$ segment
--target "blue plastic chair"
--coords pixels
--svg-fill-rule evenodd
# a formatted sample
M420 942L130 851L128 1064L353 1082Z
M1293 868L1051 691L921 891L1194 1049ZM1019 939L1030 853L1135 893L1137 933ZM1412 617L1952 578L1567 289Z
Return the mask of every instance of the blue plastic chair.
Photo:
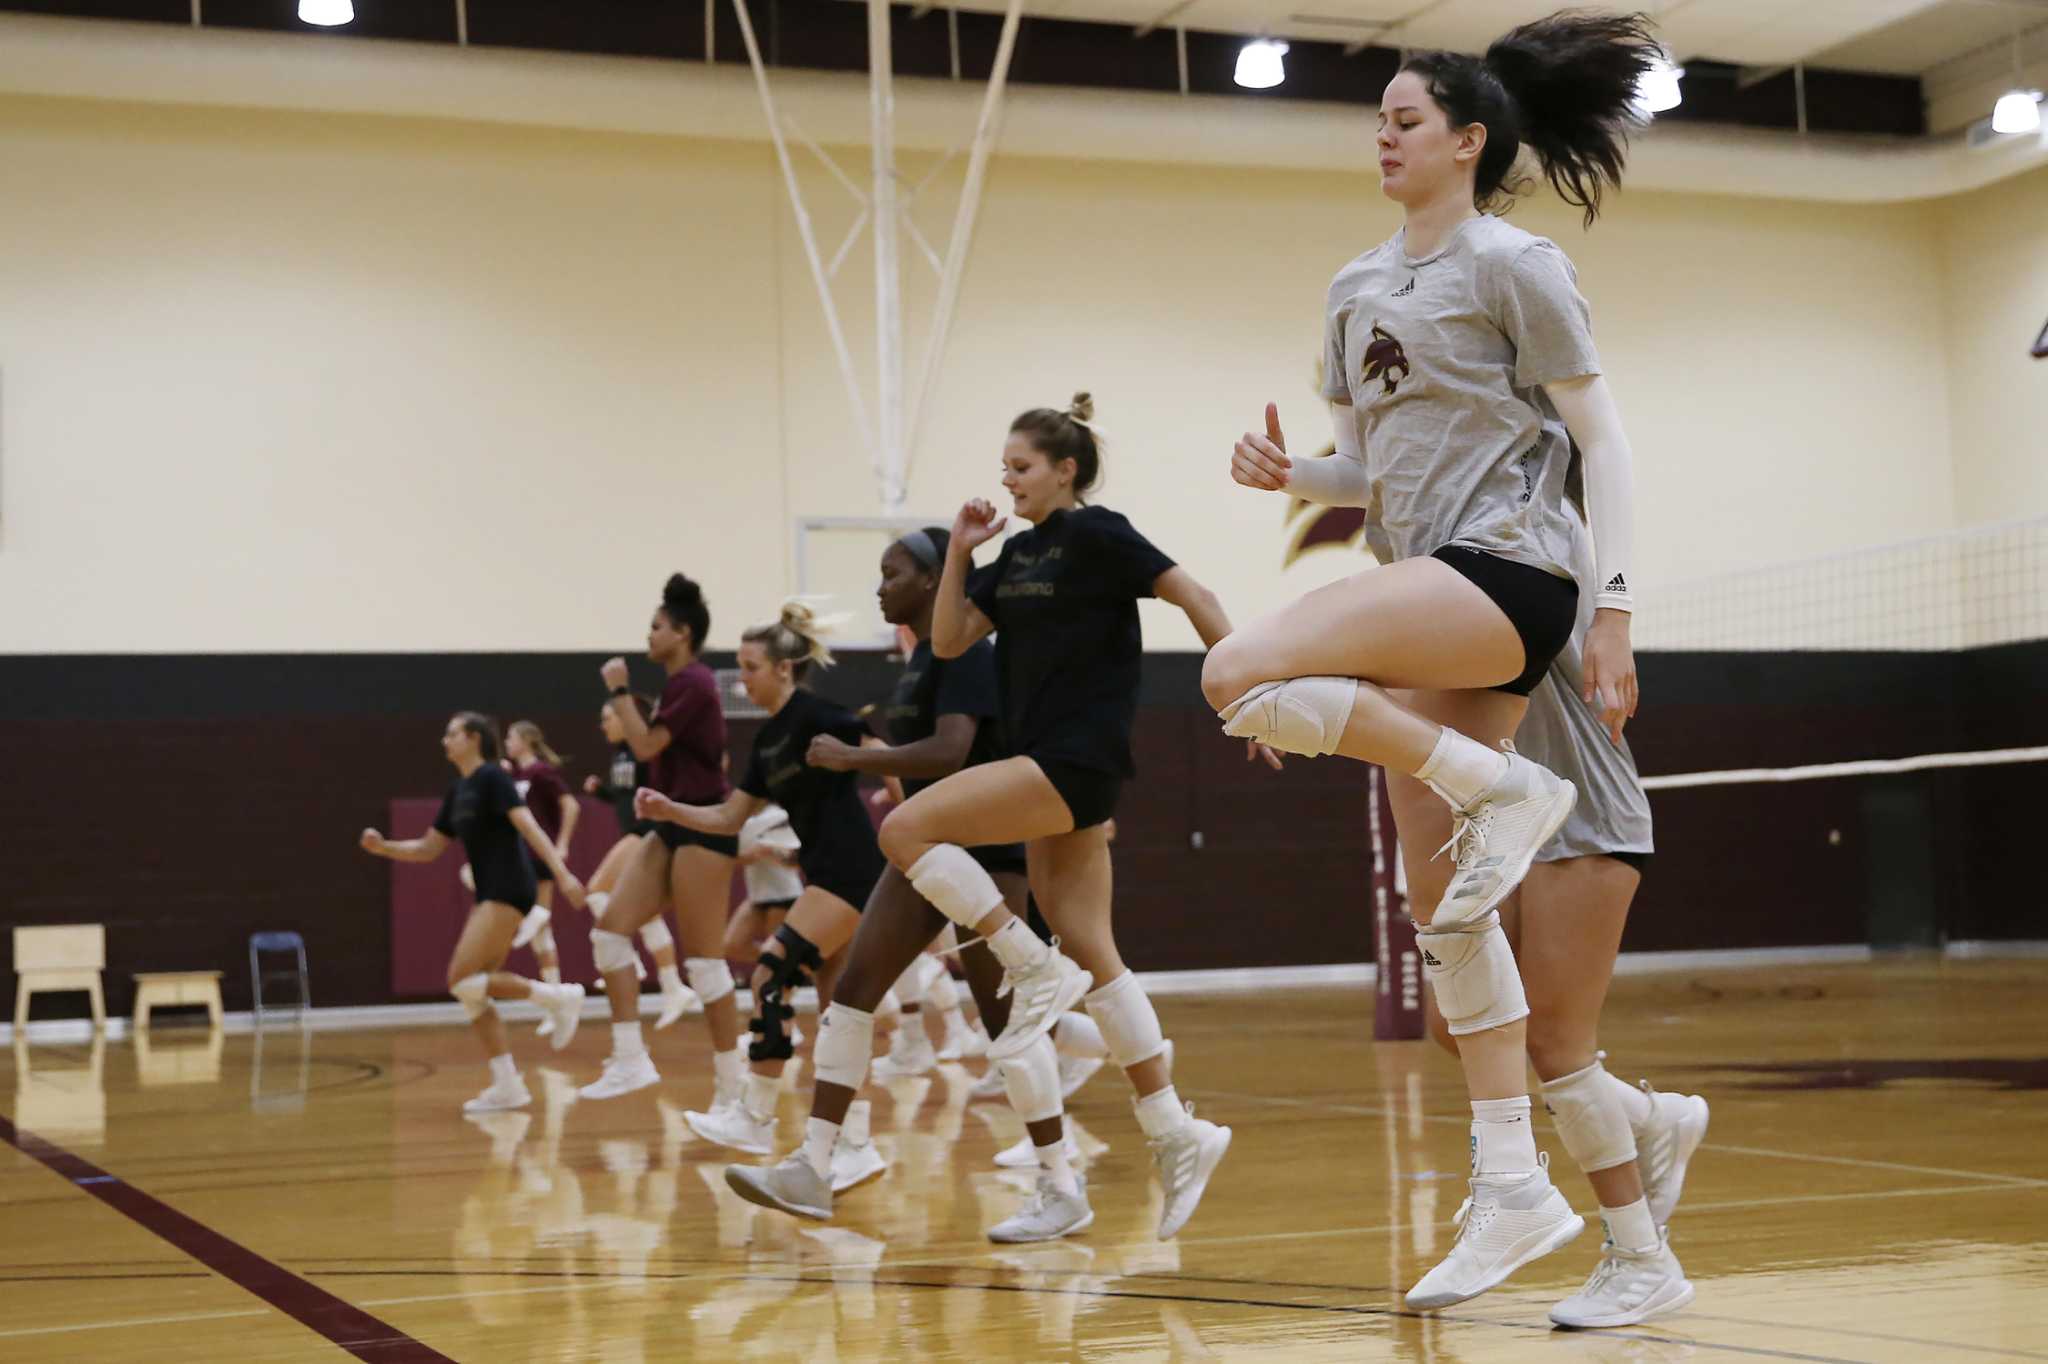
M306 1010L310 1007L310 990L307 958L303 939L297 931L269 931L252 934L249 941L249 951L255 1026L262 1028L265 1012L263 985L266 980L276 981L291 978L293 973L288 969L263 969L259 958L262 953L295 953L298 996L295 1006L297 1021L303 1022Z

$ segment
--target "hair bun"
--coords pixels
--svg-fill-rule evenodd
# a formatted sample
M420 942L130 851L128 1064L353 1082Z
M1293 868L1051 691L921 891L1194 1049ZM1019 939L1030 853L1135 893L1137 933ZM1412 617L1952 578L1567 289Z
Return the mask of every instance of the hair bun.
M1095 404L1091 393L1084 391L1075 393L1066 415L1085 423L1093 420L1095 412Z
M702 603L703 597L702 586L679 571L670 575L663 590L664 605L686 609Z
M810 605L801 599L791 599L782 606L779 618L782 626L808 638L814 638L823 632L819 627L815 613Z

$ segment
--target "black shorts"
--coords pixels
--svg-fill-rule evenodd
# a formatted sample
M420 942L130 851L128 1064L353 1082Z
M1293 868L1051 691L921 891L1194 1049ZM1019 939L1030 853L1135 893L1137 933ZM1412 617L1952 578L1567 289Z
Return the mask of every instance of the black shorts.
M718 835L702 833L671 822L659 821L653 823L652 830L671 853L687 846L701 847L727 857L736 857L738 852L737 837L732 835Z
M654 832L659 825L659 821L635 819L624 824L624 836L641 837ZM679 828L681 826L670 826Z
M872 869L837 859L816 866L806 865L801 867L807 888L822 889L842 899L857 912L863 912L887 864L878 857Z
M1059 759L1027 755L1033 758L1070 811L1077 831L1101 825L1113 817L1125 779L1116 773L1083 767Z
M479 881L475 893L476 903L495 902L506 905L523 914L538 901L538 883L530 879L523 882L505 880Z
M1653 854L1649 852L1633 851L1612 851L1603 855L1629 866L1637 871L1639 875L1645 875Z
M533 866L534 877L538 884L552 884L555 878L550 868L544 864L536 861Z
M1453 545L1440 548L1431 555L1465 576L1501 609L1524 644L1525 670L1513 681L1490 689L1528 697L1569 641L1577 619L1578 589L1575 581L1483 551Z
M1026 875L1028 868L1026 854L1023 844L1011 843L973 847L967 849L973 860L992 876L1006 874Z
M1043 941L1050 943L1053 935L1049 925L1044 918L1034 896L1027 896L1027 904L1026 923L1030 930Z

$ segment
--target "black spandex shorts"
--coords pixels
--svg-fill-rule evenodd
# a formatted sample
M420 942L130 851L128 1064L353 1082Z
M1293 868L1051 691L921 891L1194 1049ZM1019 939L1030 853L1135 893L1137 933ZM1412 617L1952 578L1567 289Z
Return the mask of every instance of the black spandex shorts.
M538 883L530 880L518 884L479 883L475 892L476 903L494 902L506 905L523 914L538 901Z
M1653 854L1648 852L1630 851L1613 851L1605 855L1634 869L1641 875L1645 874Z
M655 832L658 826L659 821L635 819L626 823L624 827L625 835L639 837ZM679 828L681 826L670 826Z
M1012 843L971 847L967 850L976 863L991 875L1012 874L1027 875L1027 860L1023 844Z
M863 912L887 864L879 860L872 870L854 866L828 866L802 868L807 888L822 889L842 899L857 912Z
M1526 665L1519 678L1491 689L1521 696L1529 696L1570 639L1577 617L1578 587L1571 579L1559 577L1542 569L1455 544L1437 549L1431 556L1449 565L1470 581L1503 611L1523 643Z
M737 836L705 834L671 822L659 821L653 823L652 830L671 853L685 846L701 847L728 857L736 857L738 852Z
M533 864L533 870L536 882L540 884L551 884L555 881L551 868L536 860Z
M1033 758L1068 808L1073 818L1076 831L1100 825L1114 816L1124 779L1117 774L1079 766L1057 759L1028 755Z

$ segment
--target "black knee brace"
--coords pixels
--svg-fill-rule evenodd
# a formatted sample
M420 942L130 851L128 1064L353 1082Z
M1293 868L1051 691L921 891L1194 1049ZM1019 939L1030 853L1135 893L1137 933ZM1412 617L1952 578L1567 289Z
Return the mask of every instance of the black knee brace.
M776 930L773 946L781 946L781 952L764 951L758 964L769 973L758 992L756 1017L749 1023L749 1031L758 1035L749 1047L749 1058L755 1062L790 1059L794 1050L787 1025L794 1016L794 994L823 961L816 947L799 932L785 924Z

